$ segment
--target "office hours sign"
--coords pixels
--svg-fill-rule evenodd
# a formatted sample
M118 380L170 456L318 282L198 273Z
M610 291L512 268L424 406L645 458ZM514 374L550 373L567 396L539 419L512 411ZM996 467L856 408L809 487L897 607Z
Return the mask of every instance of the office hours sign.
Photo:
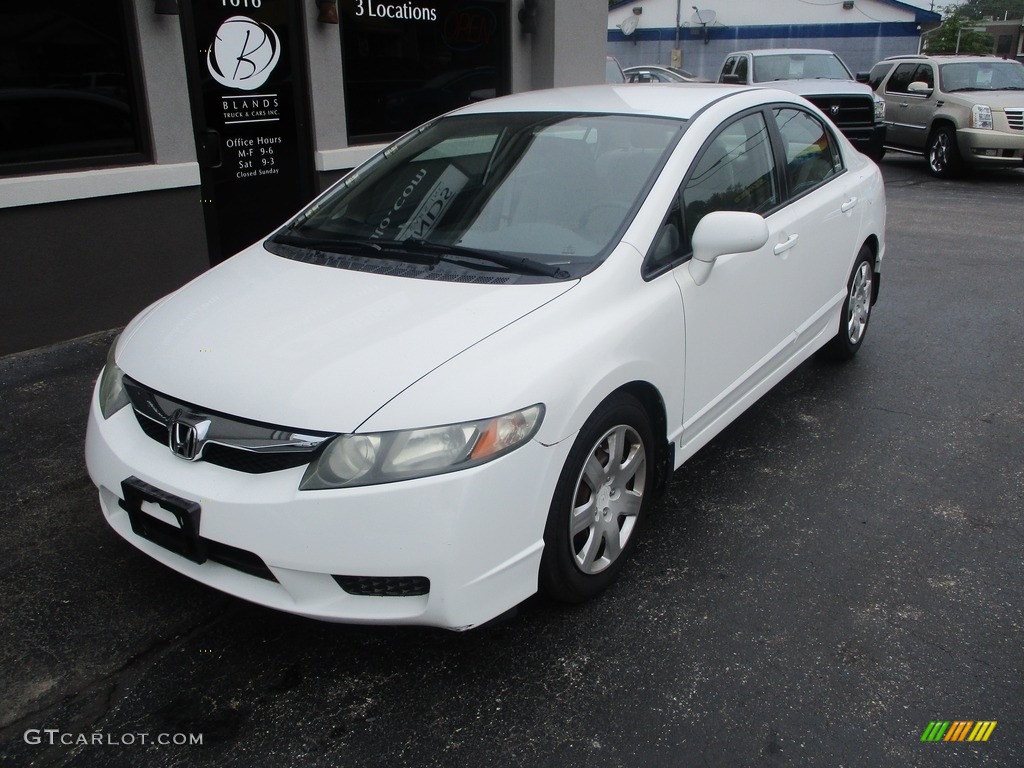
M316 187L311 141L308 86L305 74L305 44L300 6L292 0L182 0L180 4L194 129L201 174L202 197L211 262L217 263L267 234L268 229L285 219L313 197Z

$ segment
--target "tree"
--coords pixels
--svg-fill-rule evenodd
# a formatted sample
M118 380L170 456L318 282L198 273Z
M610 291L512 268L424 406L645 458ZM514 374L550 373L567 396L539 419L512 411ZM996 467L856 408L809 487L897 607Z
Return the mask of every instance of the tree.
M993 49L993 37L985 32L975 31L974 26L982 20L970 14L965 5L947 6L945 10L945 17L940 27L925 36L924 51L930 54L975 53L990 53ZM994 3L1000 0L967 0L972 3L990 2Z
M967 19L986 20L990 18L1001 20L1005 17L1009 19L1024 19L1024 0L965 0L957 4Z

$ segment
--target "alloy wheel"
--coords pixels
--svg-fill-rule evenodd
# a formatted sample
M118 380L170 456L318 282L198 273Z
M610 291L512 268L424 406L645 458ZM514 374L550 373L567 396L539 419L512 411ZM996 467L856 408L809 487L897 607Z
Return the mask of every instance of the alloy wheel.
M851 344L857 344L865 333L871 306L872 280L872 269L869 261L862 261L855 274L850 290L847 309L847 327L848 337Z
M595 574L605 570L618 558L634 530L640 512L647 481L646 451L639 433L629 425L619 425L608 430L591 451L577 482L569 525L570 543L577 568L585 574Z

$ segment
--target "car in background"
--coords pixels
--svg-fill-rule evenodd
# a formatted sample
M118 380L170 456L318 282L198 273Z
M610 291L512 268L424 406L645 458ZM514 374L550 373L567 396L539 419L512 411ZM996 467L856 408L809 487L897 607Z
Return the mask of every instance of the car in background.
M621 66L616 58L612 56L606 56L606 65L605 82L609 84L619 84L626 82Z
M675 67L638 65L627 67L623 70L627 83L650 83L654 82L671 83L712 82L707 78L701 77L687 71Z
M833 51L814 49L763 49L730 53L725 59L717 82L777 87L793 92L809 100L825 113L862 153L877 161L883 156L886 131L885 118L885 101L874 93L870 87L858 81L838 56Z
M470 104L414 129L358 167L275 231L138 314L113 344L92 396L84 456L107 523L133 547L190 578L255 603L312 618L364 624L418 624L462 630L486 623L538 591L567 603L594 597L612 583L636 544L644 516L669 475L789 373L819 350L841 361L855 356L864 341L885 252L885 195L880 171L804 100L786 91L707 85L597 85L520 93Z
M870 79L886 102L887 148L925 156L932 175L942 178L955 177L964 167L1024 167L1024 64L991 56L972 55L893 56L874 66Z

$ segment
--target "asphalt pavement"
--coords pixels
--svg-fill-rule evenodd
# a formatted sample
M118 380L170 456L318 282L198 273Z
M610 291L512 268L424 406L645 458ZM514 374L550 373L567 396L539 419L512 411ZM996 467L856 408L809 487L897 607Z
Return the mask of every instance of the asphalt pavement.
M896 157L883 161L889 204L888 248L879 298L864 347L852 364L805 363L676 473L647 523L633 558L609 593L576 608L531 599L508 621L467 633L332 625L284 615L222 595L150 561L106 527L81 454L89 396L114 332L0 359L0 764L7 766L614 766L1023 766L1024 759L1024 323L1020 305L1024 278L1024 170L977 174L953 183L931 179L920 160ZM987 741L921 741L933 721L996 723Z

